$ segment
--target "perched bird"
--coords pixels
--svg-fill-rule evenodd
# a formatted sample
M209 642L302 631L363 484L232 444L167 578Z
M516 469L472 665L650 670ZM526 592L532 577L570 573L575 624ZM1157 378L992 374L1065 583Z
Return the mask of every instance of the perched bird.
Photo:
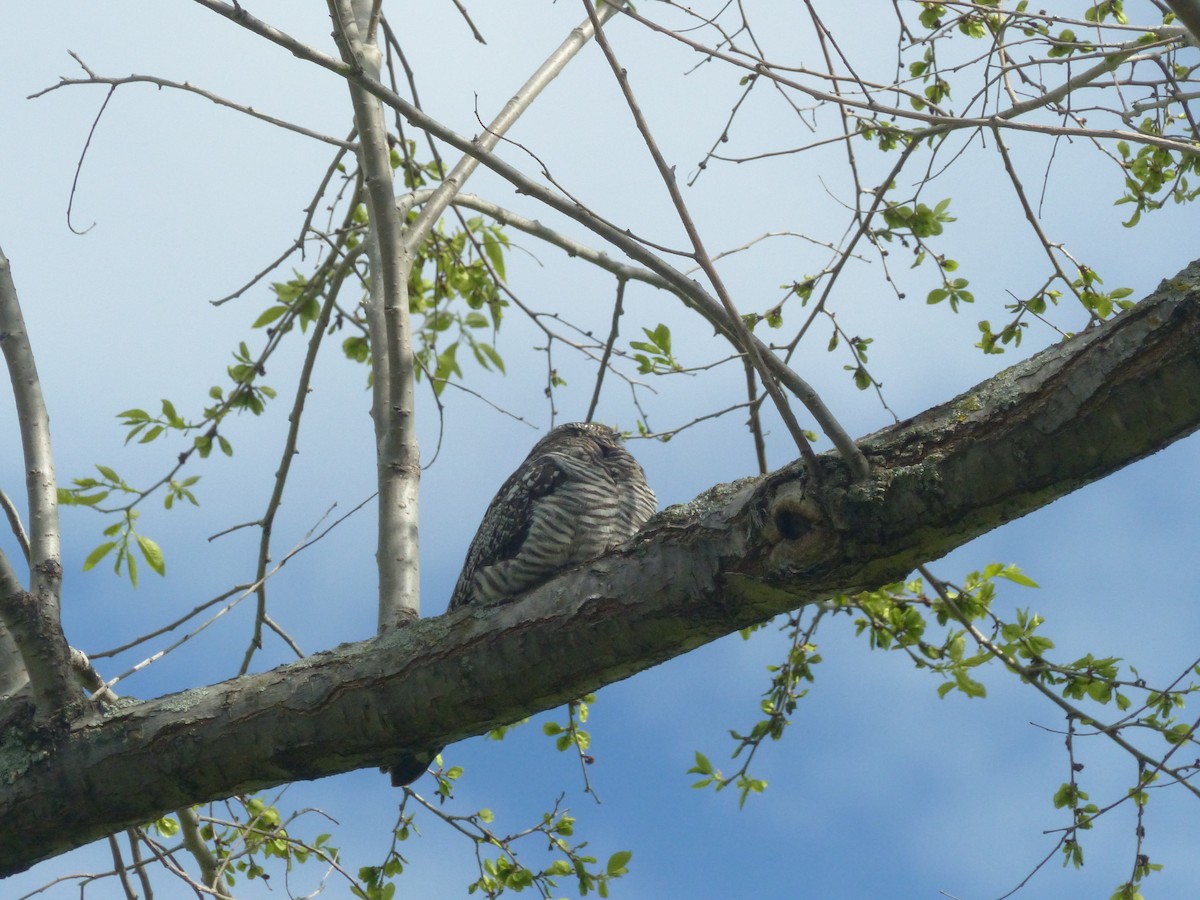
M493 499L470 546L449 606L453 610L474 602L495 603L533 587L567 567L601 556L632 537L656 511L656 497L646 482L643 469L621 443L619 436L608 426L592 423L570 423L557 427L539 441Z
M467 553L464 565L450 601L449 611L475 603L494 604L532 588L565 569L600 556L631 538L656 512L656 497L646 482L643 469L621 443L619 435L608 426L592 423L571 423L558 426L540 440L491 501ZM389 768L393 785L405 785L420 776L439 751L411 752Z

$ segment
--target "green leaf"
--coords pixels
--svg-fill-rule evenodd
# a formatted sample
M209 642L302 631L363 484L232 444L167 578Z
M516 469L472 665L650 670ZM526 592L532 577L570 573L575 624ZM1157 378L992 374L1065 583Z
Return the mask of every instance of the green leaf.
M268 308L255 320L251 327L255 329L260 328L278 319L288 312L288 306L277 305Z
M1040 586L1033 580L1027 576L1014 566L1008 566L999 575L1016 584L1031 588L1039 588Z
M480 343L477 346L492 364L503 374L506 372L503 360L495 349L490 344Z
M153 540L138 534L136 538L143 557L152 570L161 576L165 576L165 563L161 549Z
M627 866L632 856L630 851L622 850L614 853L609 859L606 866L606 872L609 877L618 877L628 873Z
M124 554L128 564L128 573L132 586L136 589L138 575L136 559L132 554ZM116 567L118 570L122 558L119 554Z
M178 415L172 402L164 398L162 401L162 407L163 417L167 419L169 424L173 427L182 427L184 422Z
M696 765L688 770L688 773L711 775L714 771L710 762L706 756L697 750L695 756Z
M113 548L117 546L116 542L106 542L96 547L87 557L83 565L83 571L87 571L92 568L110 552Z

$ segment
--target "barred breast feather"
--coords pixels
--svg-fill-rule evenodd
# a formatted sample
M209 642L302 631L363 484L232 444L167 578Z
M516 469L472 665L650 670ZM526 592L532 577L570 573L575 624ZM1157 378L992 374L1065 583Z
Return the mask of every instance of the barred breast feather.
M469 551L450 603L451 610L473 602L494 603L535 586L561 570L600 556L632 537L656 511L656 500L640 465L623 446L617 433L606 426L592 423L573 423L559 426L539 441L519 468L507 480L489 506Z
M630 539L656 512L656 497L646 482L642 468L624 448L617 433L605 425L574 423L559 426L542 438L493 499L472 542L450 602L451 611L473 603L494 604L534 587L564 569L597 557ZM403 750L386 770L395 786L407 785L420 776L441 750Z

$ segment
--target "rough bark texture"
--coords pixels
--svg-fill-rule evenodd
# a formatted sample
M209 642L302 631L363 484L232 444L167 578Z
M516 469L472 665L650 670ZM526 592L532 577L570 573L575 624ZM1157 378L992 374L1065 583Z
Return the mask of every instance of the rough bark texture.
M989 530L1170 444L1200 427L1200 265L1194 264L1143 303L1109 323L1052 347L939 407L861 441L875 471L868 482L853 483L840 458L824 456L819 480L795 463L767 476L715 487L691 502L662 512L631 544L497 608L470 608L264 673L96 714L60 734L7 732L0 743L0 815L7 837L0 845L0 874L18 870L124 826L151 819L178 807L293 780L314 778L390 761L399 747L433 746L452 742L570 700L750 624L831 594L873 587L906 576L916 564L936 558Z

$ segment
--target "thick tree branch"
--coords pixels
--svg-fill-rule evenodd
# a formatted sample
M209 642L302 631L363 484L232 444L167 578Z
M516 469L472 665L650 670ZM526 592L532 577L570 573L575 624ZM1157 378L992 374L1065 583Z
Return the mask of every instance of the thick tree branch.
M10 731L0 749L0 816L9 837L0 845L0 875L14 871L125 826L153 818L171 809L291 780L313 778L389 761L398 747L443 745L562 703L751 624L807 603L904 578L915 567L1180 439L1200 427L1200 263L1195 263L1138 307L1015 366L948 402L861 441L873 467L869 483L855 482L843 458L825 454L819 492L801 464L710 490L689 504L668 508L629 546L550 581L509 605L464 610L264 673L146 702L73 723L70 735L44 746Z
M416 433L413 348L409 311L408 280L413 260L407 248L396 207L387 131L381 102L352 81L348 83L354 112L370 227L367 243L372 276L368 319L371 335L373 382L373 415L376 439L379 499L377 564L379 573L379 626L382 631L420 616L418 514L420 454ZM331 0L330 9L335 25L334 35L345 62L375 81L379 80L381 55L373 40L377 11L369 0Z
M79 694L72 687L69 663L69 649L62 631L59 606L62 569L57 508L57 489L50 438L48 414L8 259L0 248L0 349L6 362L13 391L24 460L29 511L30 579L29 591L0 592L0 616L19 650L33 689L37 718L45 722L56 716Z
M1195 0L1165 0L1167 5L1181 22L1188 29L1193 44L1200 44L1200 3Z

